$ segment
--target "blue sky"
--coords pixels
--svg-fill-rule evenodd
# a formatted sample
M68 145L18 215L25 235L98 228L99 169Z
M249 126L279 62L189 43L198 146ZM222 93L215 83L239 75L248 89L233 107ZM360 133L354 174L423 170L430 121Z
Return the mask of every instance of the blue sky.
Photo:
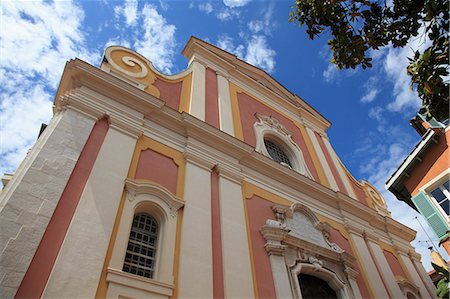
M389 46L372 53L375 68L338 71L330 62L331 57L326 36L310 42L302 27L288 22L289 14L294 1L231 0L217 1L104 1L25 2L13 1L2 1L0 27L1 38L0 63L0 174L14 171L36 139L41 122L47 123L52 115L51 106L56 89L66 61L76 57L98 66L105 46L115 44L130 47L150 59L159 70L165 73L176 73L186 69L187 61L180 53L191 34L235 54L240 58L265 70L287 88L301 97L333 123L328 132L332 144L343 162L357 179L366 179L378 188L388 202L393 217L418 231L417 240L414 244L423 256L426 269L430 269L425 235L419 225L412 210L384 190L384 183L420 139L408 122L420 106L420 101L410 89L405 67L413 49L423 48L428 41L413 39L404 49L394 49Z

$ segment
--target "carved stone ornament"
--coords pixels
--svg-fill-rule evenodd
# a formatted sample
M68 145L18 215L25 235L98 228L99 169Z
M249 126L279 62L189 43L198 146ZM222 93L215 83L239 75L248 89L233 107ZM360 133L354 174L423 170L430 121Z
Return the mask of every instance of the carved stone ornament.
M388 210L387 204L382 196L371 184L366 181L362 180L361 183L365 192L367 196L372 202L376 211L381 215L390 217L392 215L391 214Z
M106 49L104 58L112 67L118 71L122 72L122 73L134 78L145 78L148 74L148 69L146 65L142 61L142 59L138 59L137 55L134 52L124 48L120 48L120 51L126 51L133 56L124 56L120 59L123 63L131 68L138 66L140 70L138 72L134 72L126 69L122 67L113 59L112 52L119 49L114 47L110 47Z
M292 138L292 134L279 120L272 116L268 116L257 113L255 115L258 120L254 125L254 129L256 138L256 143L255 150L260 153L268 157L270 157L265 145L264 138L271 137L279 140L282 144L279 144L288 155L292 164L292 168L296 171L312 179L312 175L307 166L301 150ZM283 165L288 166L284 162Z
M129 202L133 202L135 199L136 195L136 191L132 189L127 189L126 198L127 198Z
M132 202L141 195L149 195L154 196L159 199L162 207L167 210L169 215L172 217L176 217L180 208L184 206L184 202L180 199L175 196L169 191L163 187L156 183L144 180L138 180L127 179L125 182L127 195L126 196L130 203Z
M110 46L105 51L101 67L101 69L151 94L156 97L160 97L160 91L153 85L156 79L155 70L150 61L141 55L127 48L116 46Z
M331 229L330 225L326 223L321 223L315 214L307 207L299 203L295 203L289 207L281 205L274 205L272 208L277 218L279 225L289 231L289 235L328 249L340 253L344 251L336 244L329 241L329 232Z
M308 259L309 263L313 265L314 267L314 268L318 269L322 268L323 264L323 262L319 259L315 257L310 256Z
M357 299L359 293L353 290L351 284L356 285L355 278L359 274L352 268L356 260L353 256L344 251L336 244L332 243L329 239L331 228L329 224L320 221L311 209L300 203L295 203L290 206L278 205L271 206L277 220L268 219L260 231L266 241L265 248L271 258L272 271L273 275L279 275L282 268L286 269L289 279L289 284L282 284L281 280L276 283L277 292L283 292L290 287L292 292L289 297L302 299L298 276L301 273L315 276L327 282L340 298ZM283 259L278 258L283 255Z
M271 116L261 115L263 114L256 113L255 117L257 117L259 121L258 125L262 125L267 126L271 128L279 133L288 137L289 138L291 138L292 134L289 130L286 129L284 125L280 123L277 119Z

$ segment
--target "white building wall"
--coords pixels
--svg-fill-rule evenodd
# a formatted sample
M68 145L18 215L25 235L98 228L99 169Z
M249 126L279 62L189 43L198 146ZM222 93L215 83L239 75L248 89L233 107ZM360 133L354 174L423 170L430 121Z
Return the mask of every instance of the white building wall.
M241 187L239 183L221 175L219 176L219 189L222 245L224 288L225 298L235 298L239 297L246 298L250 298L254 297L252 276L245 218L244 206Z
M185 197L184 195L185 202L182 225L180 251L178 294L178 298L213 298L213 290L212 247L211 214L211 175L210 170L205 167L193 163L188 160L186 164Z
M389 265L385 257L383 252L378 244L372 240L368 240L368 244L372 251L377 264L378 264L385 283L392 298L400 298L404 297L402 292L399 286L396 281L394 274L393 274Z
M43 298L94 298L97 288L114 223L131 159L135 147L136 139L114 129L110 127L106 136L84 190L63 244L43 295Z
M1 209L0 214L0 298L12 298L16 292L33 257L50 219L95 122L96 120L70 110L66 110L56 114L17 170L13 178L5 189L0 194Z
M229 85L228 79L220 73L217 74L218 91L219 111L220 129L225 132L233 136L234 136L234 128L232 111L231 104Z
M367 247L364 238L354 233L350 232L350 236L355 246L359 256L361 264L367 276L372 291L376 298L390 298L389 295L384 286L375 264L370 254L368 247Z
M206 67L195 59L192 63L192 82L191 91L190 108L189 110L190 114L194 116L203 121L205 121L206 113Z

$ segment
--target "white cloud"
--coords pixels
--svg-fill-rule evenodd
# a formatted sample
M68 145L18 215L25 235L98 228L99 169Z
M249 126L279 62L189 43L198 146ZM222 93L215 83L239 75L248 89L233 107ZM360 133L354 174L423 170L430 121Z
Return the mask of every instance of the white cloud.
M277 24L272 18L274 7L274 3L270 2L264 12L263 10L262 18L257 20L253 20L248 23L248 28L252 34L254 34L263 33L267 35L271 35L272 31L277 25Z
M205 3L199 3L198 5L198 9L201 11L206 13L207 14L211 14L209 13L213 12L213 7L211 3L207 2Z
M235 55L239 58L244 60L245 50L245 46L241 44L235 47L234 44L233 39L227 35L223 35L221 36L220 36L217 42L217 46L222 49Z
M251 36L244 46L244 44L240 44L236 47L232 38L226 35L221 35L216 44L218 47L236 55L239 58L253 65L261 68L270 73L274 71L276 63L275 59L276 51L270 48L265 37L261 35L255 35Z
M66 61L72 58L78 57L91 63L98 62L100 58L100 53L91 53L86 50L84 32L80 29L85 14L79 7L70 2L23 2L7 1L2 3L1 17L2 21L2 35L0 67L0 92L2 96L0 107L0 162L0 172L13 172L35 140L42 122L48 122L52 115L51 107L54 94Z
M407 57L413 54L410 47L406 46L400 49L395 49L392 47L387 48L387 54L384 58L384 71L392 83L393 81L394 87L393 94L395 98L387 107L390 111L394 111L398 112L407 109L417 110L420 106L421 102L416 92L410 89L410 84L411 78L407 75L406 70L408 63Z
M120 34L113 38L109 39L106 45L110 45L117 44L132 48L139 53L150 60L156 68L165 73L171 73L173 67L173 63L175 52L176 42L175 38L176 26L167 23L166 19L159 13L154 5L149 4L145 4L141 12L138 11L131 30L120 30ZM129 4L125 3L124 6L115 7L114 10L125 11L125 7Z
M251 0L223 0L224 5L231 8L240 7L242 7L248 4Z
M379 51L372 51L371 53L374 59L374 65L382 64L382 70L387 79L394 85L393 92L394 100L387 105L388 110L396 112L410 113L412 111L416 112L421 105L421 100L419 99L415 90L411 90L410 85L411 79L406 72L406 68L409 63L407 58L413 56L415 50L422 51L430 45L430 40L423 40L426 36L423 32L425 27L422 27L419 31L418 37L414 37L402 48L395 48L391 45L386 47Z
M143 34L134 44L136 51L151 60L154 65L160 70L167 73L170 73L173 66L173 57L175 53L175 45L176 47L175 34L176 28L174 25L168 24L165 18L161 15L158 12L154 6L146 4L142 11L142 25L144 29Z
M379 89L377 88L378 80L376 76L372 76L366 81L364 85L365 93L361 98L360 101L363 103L369 103L375 100L376 97L379 93Z
M164 0L159 0L159 4L161 8L163 11L167 11L170 7L169 2Z
M249 63L254 65L260 67L270 73L274 71L275 65L275 58L274 60L276 54L275 50L271 49L267 44L266 38L263 36L256 36L251 37L253 38L248 42L247 48L247 52L245 56L245 60Z
M378 121L381 122L382 118L383 120L383 115L384 109L378 106L374 107L369 110L369 117Z
M240 16L240 12L236 10L228 8L226 8L219 11L215 14L218 19L222 21L229 21L235 18Z
M374 101L379 92L377 89L373 89L369 91L359 100L364 103L368 103Z
M338 76L339 71L337 67L333 64L330 62L327 67L327 69L323 71L322 75L326 82L330 83L336 80Z
M114 10L116 18L119 18L121 14L122 15L124 16L126 25L129 26L135 26L138 18L138 4L137 0L125 0L124 5L122 6L118 6L114 7Z

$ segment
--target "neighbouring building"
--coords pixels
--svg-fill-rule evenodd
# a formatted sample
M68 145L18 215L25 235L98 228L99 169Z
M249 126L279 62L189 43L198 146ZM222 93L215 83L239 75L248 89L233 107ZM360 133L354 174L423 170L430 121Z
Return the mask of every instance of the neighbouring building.
M443 246L450 256L450 244L449 237L450 223L449 219L450 203L450 189L449 185L450 173L450 127L447 120L442 123L435 120L434 118L429 121L419 114L409 122L421 136L421 140L412 151L409 155L392 175L386 183L386 187L400 200L406 203L421 214L439 239L439 244Z
M0 195L0 298L311 298L316 295L331 298L433 298L436 291L411 243L416 232L391 218L381 194L367 182L355 180L334 152L326 132L331 123L302 99L290 92L265 72L210 44L192 36L183 51L190 64L184 72L169 76L159 73L146 58L126 48L113 46L106 49L100 69L78 59L67 62L54 102L54 116Z

